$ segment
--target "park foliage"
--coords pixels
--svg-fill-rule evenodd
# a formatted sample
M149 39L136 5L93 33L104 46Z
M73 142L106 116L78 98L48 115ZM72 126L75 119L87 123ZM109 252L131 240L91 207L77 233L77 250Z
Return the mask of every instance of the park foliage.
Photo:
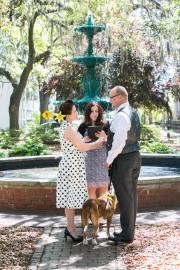
M19 130L19 136L12 137L10 131L2 132L0 134L0 158L11 157L26 156L30 156L47 155L48 145L53 144L59 143L59 139L58 132L51 128L47 128L38 125L37 119L34 114L34 122L29 123L28 127L24 130ZM161 128L151 125L147 125L141 124L141 134L140 143L141 153L159 153L163 154L176 153L172 146L168 146L164 144L160 143L161 137Z
M173 95L176 99L180 99L179 88L179 65L178 61L180 35L179 31L180 9L179 0L167 1L141 0L133 1L104 0L70 1L50 0L46 1L38 0L2 0L0 4L0 27L1 31L0 50L0 76L5 78L13 85L13 92L10 99L9 113L10 117L10 129L19 129L19 105L25 88L32 89L42 89L45 84L46 93L53 94L57 91L57 97L62 100L68 98L80 99L83 95L80 79L83 75L83 68L68 62L73 56L84 55L87 47L87 40L80 34L74 33L74 27L86 24L88 11L92 12L95 25L101 25L106 27L106 31L94 37L94 55L111 56L111 61L98 68L97 73L102 80L99 96L103 97L107 95L110 88L117 83L124 85L130 91L130 101L135 108L145 106L150 110L163 107L170 112L167 93ZM168 77L169 57L177 70L173 78Z

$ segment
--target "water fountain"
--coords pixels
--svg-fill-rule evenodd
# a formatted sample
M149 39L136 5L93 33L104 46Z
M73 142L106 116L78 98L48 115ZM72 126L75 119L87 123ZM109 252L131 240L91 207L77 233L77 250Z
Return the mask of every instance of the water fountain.
M79 57L70 59L70 61L74 62L85 67L84 74L84 76L81 81L83 89L83 99L81 100L74 100L74 102L79 112L84 112L87 104L92 101L95 101L100 103L104 111L111 111L112 109L111 103L108 101L102 100L99 96L100 78L96 75L96 71L95 67L99 65L104 63L106 61L110 60L110 59L106 57L102 57L94 56L93 53L93 47L92 42L94 35L105 30L105 27L99 26L94 26L92 22L91 15L89 15L87 25L77 27L73 30L83 33L87 37L88 41L87 55L84 57ZM53 104L58 104L62 102L63 101L58 101Z

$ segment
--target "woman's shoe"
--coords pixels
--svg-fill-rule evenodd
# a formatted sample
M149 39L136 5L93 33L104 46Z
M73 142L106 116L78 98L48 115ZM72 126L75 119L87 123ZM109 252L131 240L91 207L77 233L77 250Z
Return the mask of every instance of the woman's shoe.
M66 227L64 234L65 234L65 240L67 243L67 236L69 236L73 241L74 242L78 243L83 241L83 236L78 236L78 238L73 237L69 231L68 231Z

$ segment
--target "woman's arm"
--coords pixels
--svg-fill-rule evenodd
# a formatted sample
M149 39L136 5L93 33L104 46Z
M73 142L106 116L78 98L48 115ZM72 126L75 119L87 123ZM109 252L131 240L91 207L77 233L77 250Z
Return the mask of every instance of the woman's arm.
M96 149L100 148L104 145L102 140L100 140L100 139L95 142L91 143L84 143L83 141L76 130L72 127L67 127L65 131L64 136L65 139L71 141L73 145L77 147L79 150L83 151L87 151L92 149Z

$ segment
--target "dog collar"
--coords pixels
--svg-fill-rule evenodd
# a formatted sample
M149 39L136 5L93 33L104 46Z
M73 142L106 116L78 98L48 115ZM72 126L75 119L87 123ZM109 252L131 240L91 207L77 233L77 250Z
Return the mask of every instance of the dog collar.
M114 209L116 209L116 203L111 197L104 195L98 198L98 199L102 198L106 198L110 199L113 203L114 205Z

